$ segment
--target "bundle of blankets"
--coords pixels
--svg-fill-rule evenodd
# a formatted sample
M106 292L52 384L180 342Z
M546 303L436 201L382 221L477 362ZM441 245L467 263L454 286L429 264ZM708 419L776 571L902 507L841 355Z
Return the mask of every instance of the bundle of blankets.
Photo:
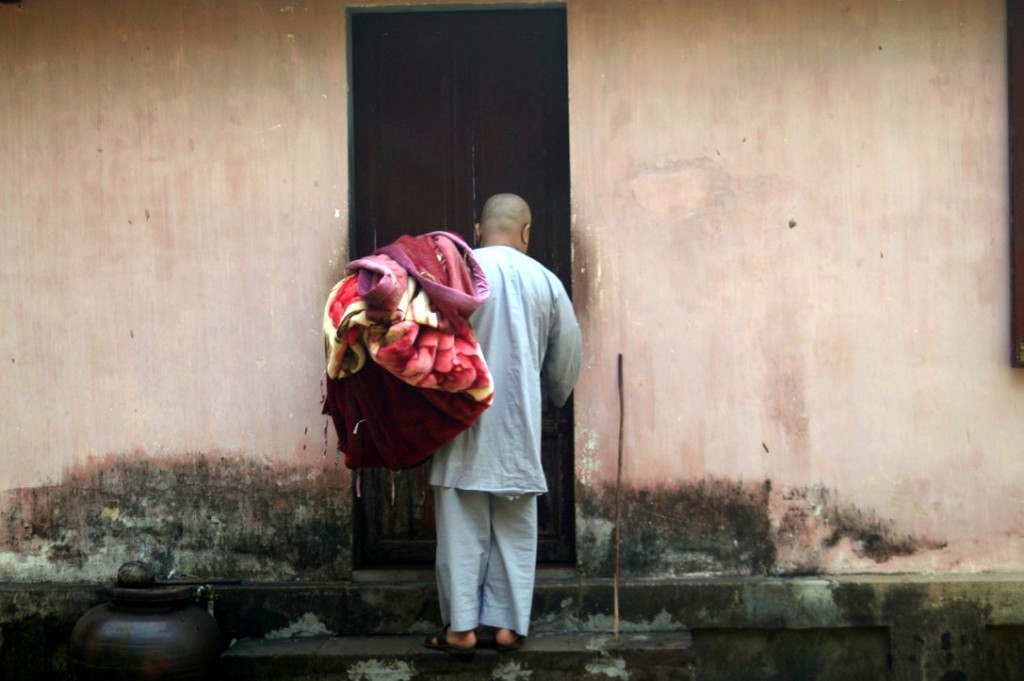
M350 469L377 467L399 470L422 464L441 446L472 425L493 399L493 383L468 317L488 298L488 283L469 246L456 234L437 231L418 236L403 236L392 243L348 264L345 277L330 291L323 315L327 365L324 411L333 421L338 438L338 447Z

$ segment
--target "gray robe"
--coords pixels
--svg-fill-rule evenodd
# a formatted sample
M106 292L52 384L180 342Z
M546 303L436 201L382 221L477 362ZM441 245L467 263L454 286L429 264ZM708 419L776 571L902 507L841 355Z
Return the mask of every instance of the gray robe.
M494 493L510 496L548 491L541 461L541 415L544 396L559 407L567 401L578 376L581 359L581 335L570 299L558 278L534 259L506 245L475 249L473 254L486 274L490 288L490 298L470 317L494 382L494 401L471 428L440 449L431 460L430 485Z

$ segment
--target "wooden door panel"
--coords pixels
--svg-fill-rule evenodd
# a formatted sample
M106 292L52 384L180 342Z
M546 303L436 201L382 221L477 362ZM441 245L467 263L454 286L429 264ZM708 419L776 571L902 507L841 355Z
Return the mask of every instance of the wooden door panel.
M455 201L451 179L459 159L455 159L452 60L450 41L435 32L415 32L406 30L375 34L364 32L355 32L354 53L359 56L354 65L353 81L360 84L360 97L355 103L354 161L358 174L355 183L354 254L364 255L389 242L391 234L414 233L450 228L452 220L449 210ZM394 87L393 73L403 73L402 87ZM409 64L409 52L423 56Z
M479 162L477 196L482 199L504 190L522 195L532 208L534 226L530 254L555 272L569 289L571 282L569 242L568 161L568 125L551 125L551 121L568 121L567 79L564 68L551 68L565 63L564 25L553 22L543 26L499 29L482 51L476 86L482 93L475 154ZM486 78L502 83L502 88L487 84Z
M456 232L472 243L473 225L485 199L496 192L509 191L520 194L531 204L534 226L529 253L560 276L568 289L570 282L567 76L564 9L495 10L450 12L358 13L351 15L353 92L353 191L352 256L359 257L403 235L442 229ZM360 471L356 506L356 549L362 565L430 563L434 555L433 499L427 484L428 466L398 473L376 470ZM572 407L545 412L543 431L543 456L550 492L540 498L540 559L554 563L574 560L574 498L572 452Z

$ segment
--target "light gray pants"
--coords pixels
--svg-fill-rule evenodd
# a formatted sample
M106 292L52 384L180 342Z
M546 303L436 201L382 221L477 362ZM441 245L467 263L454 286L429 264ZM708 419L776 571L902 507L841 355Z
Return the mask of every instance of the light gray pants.
M469 631L481 625L511 629L524 636L528 634L535 578L537 549L537 495L527 494L512 499L489 493L434 486L437 535L436 576L443 622L454 631Z

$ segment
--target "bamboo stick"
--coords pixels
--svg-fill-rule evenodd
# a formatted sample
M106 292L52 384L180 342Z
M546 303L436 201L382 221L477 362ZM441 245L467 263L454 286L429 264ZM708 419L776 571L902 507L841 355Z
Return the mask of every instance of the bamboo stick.
M615 518L614 522L615 540L615 568L613 592L613 605L614 639L619 640L620 630L619 589L620 571L621 541L621 485L623 461L624 402L623 379L623 357L620 352L618 356L617 375L619 402L619 420L617 473L615 495Z

